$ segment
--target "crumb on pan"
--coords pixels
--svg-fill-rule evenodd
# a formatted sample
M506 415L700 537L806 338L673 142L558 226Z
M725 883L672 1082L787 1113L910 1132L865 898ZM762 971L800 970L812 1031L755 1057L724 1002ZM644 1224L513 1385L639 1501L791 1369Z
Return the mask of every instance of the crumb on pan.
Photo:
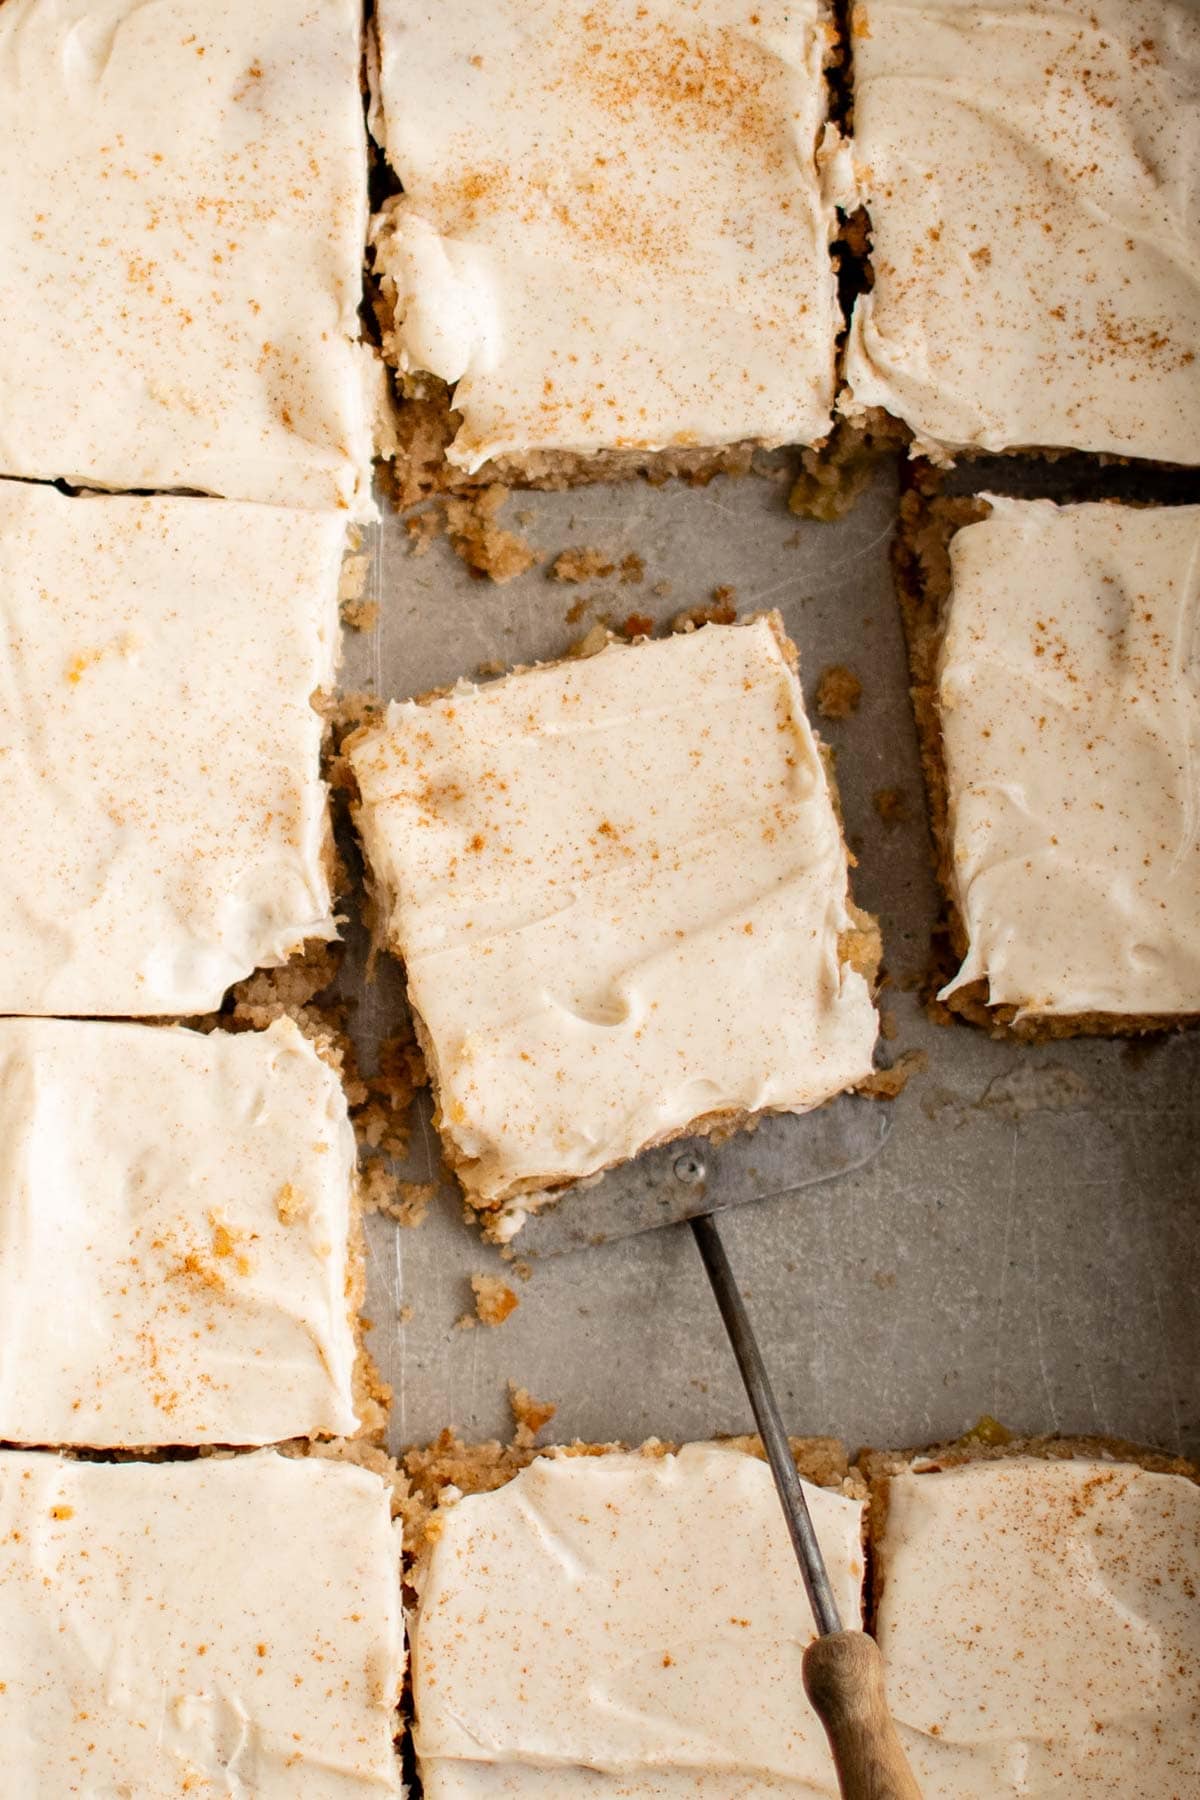
M892 827L907 823L912 816L908 796L902 788L893 786L877 789L872 796L872 803L874 810L885 826Z
M678 633L690 632L711 623L728 625L735 623L738 617L735 603L737 592L736 588L725 583L714 588L709 602L684 609L671 620L671 631Z
M498 516L509 498L510 490L499 482L492 484L467 497L447 499L443 501L447 534L455 551L472 572L503 584L524 573L538 560L537 553L522 538L498 525Z
M890 1068L877 1070L858 1086L858 1092L875 1098L894 1099L902 1093L913 1076L925 1070L928 1065L928 1053L921 1048L902 1051Z
M618 559L594 547L567 548L554 557L547 570L548 579L562 583L576 584L592 580L602 580L615 574L622 584L640 584L644 578L645 568L644 559L635 552L629 552Z
M370 631L379 618L379 602L365 598L370 559L366 553L359 552L345 555L339 580L338 595L340 615L343 624L353 630Z
M476 1272L470 1276L470 1284L474 1295L475 1315L480 1322L490 1327L499 1327L519 1306L518 1296L507 1283L497 1276Z
M624 636L632 640L641 637L649 637L654 631L654 620L647 614L634 612L629 614L621 624L619 629Z
M597 654L605 648L611 639L606 625L598 621L589 630L585 635L567 648L566 656L576 659L587 658Z
M417 1228L422 1224L437 1193L436 1184L411 1182L399 1179L382 1161L370 1161L361 1174L364 1212L381 1212L405 1228Z
M858 709L862 695L862 684L859 678L848 668L843 665L831 665L822 672L817 686L815 703L817 712L826 719L835 720L845 719Z
M557 1410L556 1404L538 1400L530 1394L529 1390L509 1381L509 1400L514 1422L515 1432L514 1443L523 1447L532 1445L537 1436L555 1417Z
M416 556L425 555L441 533L445 523L442 511L435 505L430 505L408 515L403 522L408 536L410 553Z
M556 556L547 568L547 578L560 583L580 583L588 580L605 578L614 572L617 563L595 547L568 548Z

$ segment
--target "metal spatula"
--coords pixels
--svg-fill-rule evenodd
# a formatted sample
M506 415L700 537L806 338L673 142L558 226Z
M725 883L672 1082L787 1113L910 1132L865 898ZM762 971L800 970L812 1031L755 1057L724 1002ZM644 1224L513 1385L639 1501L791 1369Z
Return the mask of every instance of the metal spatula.
M686 1140L648 1153L529 1220L519 1237L522 1253L553 1255L668 1225L690 1223L733 1348L774 1478L819 1634L804 1653L803 1675L806 1692L827 1733L844 1800L922 1800L887 1707L880 1656L874 1640L860 1630L844 1630L770 1380L720 1235L716 1214L738 1205L796 1191L861 1166L880 1150L891 1127L887 1109L874 1101L845 1096L806 1116L765 1120L755 1133L734 1138L714 1151L705 1140Z

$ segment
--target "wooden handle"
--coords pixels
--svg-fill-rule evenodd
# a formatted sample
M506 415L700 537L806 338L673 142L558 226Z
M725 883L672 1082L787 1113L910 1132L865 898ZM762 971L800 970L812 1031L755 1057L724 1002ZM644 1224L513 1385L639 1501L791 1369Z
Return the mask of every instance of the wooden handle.
M874 1640L863 1632L846 1630L816 1638L807 1648L803 1661L804 1688L827 1733L844 1800L922 1800L887 1705L881 1656Z

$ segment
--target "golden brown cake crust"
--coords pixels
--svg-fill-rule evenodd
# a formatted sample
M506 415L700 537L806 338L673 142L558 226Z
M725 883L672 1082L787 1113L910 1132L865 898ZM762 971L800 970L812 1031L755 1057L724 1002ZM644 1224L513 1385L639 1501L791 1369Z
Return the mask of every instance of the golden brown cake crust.
M496 1440L468 1445L447 1429L429 1446L408 1448L400 1457L407 1490L401 1506L406 1552L419 1561L436 1537L439 1497L448 1486L461 1494L486 1493L504 1486L539 1456L571 1457L598 1456L627 1451L622 1443L573 1443L539 1447L533 1443L533 1428L538 1419L538 1404L517 1388L511 1396L518 1427L513 1443L504 1446ZM833 1437L793 1438L790 1442L798 1471L808 1482L865 1500L867 1489L860 1472L849 1464L845 1445ZM764 1455L758 1436L738 1436L711 1439L760 1458ZM651 1438L636 1448L640 1455L658 1458L672 1453L681 1446ZM553 1415L553 1408L541 1408L544 1423Z

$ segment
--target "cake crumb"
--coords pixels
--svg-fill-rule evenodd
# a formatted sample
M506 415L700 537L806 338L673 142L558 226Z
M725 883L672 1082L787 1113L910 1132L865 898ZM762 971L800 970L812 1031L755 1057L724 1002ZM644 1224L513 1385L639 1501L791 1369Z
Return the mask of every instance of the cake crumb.
M893 1099L903 1092L912 1076L923 1071L928 1066L928 1054L922 1049L911 1049L902 1052L890 1068L877 1070L858 1086L857 1092L877 1098Z
M397 1322L402 1325L410 1324L414 1316L414 1308L409 1304L405 1304L398 1309L397 1318Z
M831 665L824 670L819 680L816 692L816 709L823 718L834 720L845 719L857 710L862 696L862 684L856 675L843 665Z
M893 827L908 822L910 815L908 798L903 789L896 787L885 787L877 790L872 796L872 803L875 811L886 827Z
M340 965L343 946L339 943L307 942L301 955L277 968L258 970L231 988L232 1009L221 1017L223 1027L238 1030L262 1030L281 1017L290 1017L323 1054L332 1052L335 1035L328 1020L311 1003L335 981ZM329 1061L339 1064L339 1056L330 1053Z
M305 1196L300 1193L291 1182L285 1182L278 1191L275 1203L277 1216L281 1224L289 1225L305 1218L309 1210L309 1204Z
M381 1161L371 1161L362 1172L361 1179L363 1210L367 1212L380 1212L392 1218L404 1228L415 1229L422 1224L437 1193L436 1183L414 1183L401 1180Z
M380 606L378 601L359 598L340 602L340 616L343 624L349 629L364 633L373 630L378 623L380 615Z
M607 647L609 635L606 625L597 621L584 636L568 648L567 655L576 659L585 659L595 655Z
M366 553L345 555L339 578L338 597L341 620L351 629L368 632L377 623L380 609L378 602L364 598L369 568L369 558Z
M542 1430L556 1416L557 1408L555 1404L536 1400L528 1390L510 1381L509 1386L509 1399L515 1427L514 1444L521 1449L531 1447Z
M415 556L421 556L427 553L443 528L443 518L437 506L427 506L422 510L409 515L404 522L409 541L410 553Z
M736 622L737 614L735 603L737 590L732 586L724 584L713 588L710 602L688 608L676 615L671 623L671 630L676 633L690 632L707 624L732 624Z
M497 522L499 514L509 497L510 490L502 484L493 483L469 497L448 499L443 502L446 530L455 551L473 573L502 585L527 571L538 559L535 551L519 536L502 528Z
M399 1158L406 1154L411 1133L411 1106L417 1090L428 1083L428 1073L412 1030L383 1039L379 1047L377 1072L362 1079L362 1098L351 1100L352 1121L358 1141L369 1151Z
M642 637L648 637L653 633L654 621L649 615L635 612L628 615L620 627L622 634L631 639Z
M550 564L547 573L547 578L561 583L575 583L607 577L615 571L617 565L605 553L593 547L568 549L559 553Z
M622 558L618 568L619 579L624 585L640 585L644 579L645 571L644 559L637 552L629 552Z
M473 1274L470 1279L475 1299L475 1315L481 1323L493 1328L501 1325L519 1305L518 1295L499 1277L485 1274Z

